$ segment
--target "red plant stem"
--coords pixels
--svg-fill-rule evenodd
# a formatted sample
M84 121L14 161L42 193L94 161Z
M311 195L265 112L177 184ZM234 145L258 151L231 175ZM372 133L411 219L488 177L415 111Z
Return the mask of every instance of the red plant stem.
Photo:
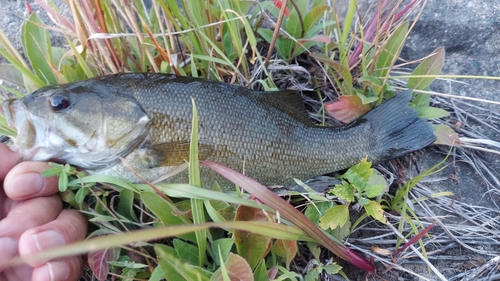
M377 26L380 19L380 15L379 10L383 10L386 7L388 0L384 0L381 5L381 9L377 9L377 11L372 17L364 34L364 41L370 43L372 43L372 41L375 35L375 31ZM358 43L354 49L354 50L349 59L349 68L351 68L358 63L360 59L360 55L362 51L363 45L364 42L358 42Z
M374 38L376 29L380 20L384 21L387 19L381 19L380 16L379 10L383 11L388 3L388 1L384 0L381 5L381 8L377 10L376 14L373 15L369 23L367 28L364 32L364 41L368 43L373 43ZM417 0L413 0L412 2L407 5L399 12L393 17L391 21L384 22L381 30L382 32L386 32L389 27L395 22L399 20L406 13L417 3ZM350 57L348 64L350 69L357 64L360 60L360 55L362 51L363 46L363 42L358 42L353 51Z
M200 162L214 171L220 174L230 181L256 197L267 205L275 210L279 210L281 217L292 223L309 235L313 239L331 251L339 257L366 271L373 272L375 267L360 255L354 251L338 243L331 239L317 226L302 213L287 202L282 198L278 196L267 188L251 178L247 177L236 171L215 162L201 161Z
M407 248L415 243L430 231L436 224L436 221L428 226L423 230L412 238L405 244L397 250L395 251L393 255L394 257L396 256Z

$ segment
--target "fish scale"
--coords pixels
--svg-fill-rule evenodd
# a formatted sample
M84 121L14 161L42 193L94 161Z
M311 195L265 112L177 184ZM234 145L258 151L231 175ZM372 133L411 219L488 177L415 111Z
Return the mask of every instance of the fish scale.
M4 108L8 119L24 123L22 114L31 116L36 112L46 112L45 122L37 119L38 134L50 127L57 129L64 124L79 136L91 135L95 143L106 135L100 124L108 124L110 136L116 144L108 147L96 146L93 152L104 154L95 162L91 156L80 153L82 146L91 146L88 142L43 149L45 158L52 155L46 151L66 151L65 157L54 152L51 159L78 165L93 174L118 174L134 182L140 182L132 173L117 160L117 156L123 156L139 174L148 180L153 180L188 160L193 98L198 109L200 159L222 163L251 177L268 186L282 185L289 186L293 184L293 178L304 180L315 176L348 168L367 156L370 161L382 162L425 147L435 140L430 124L418 117L416 111L407 106L412 92L404 92L389 100L347 126L339 127L322 127L314 125L306 113L299 94L290 92L261 92L214 81L163 74L140 74L111 75L74 83L41 89L29 96L20 101L5 101ZM225 181L203 167L202 180L206 186L216 181ZM51 101L64 99L66 96L70 106L56 113L50 106ZM48 160L36 155L36 143L33 147L21 148L28 158L41 161ZM90 125L83 128L74 128L71 120L81 120L85 114ZM67 132L61 132L62 136L47 136L48 139L64 139ZM171 180L176 181L187 175L183 173ZM86 102L94 104L94 108L85 107ZM50 123L57 118L60 125ZM16 124L21 131L26 126Z

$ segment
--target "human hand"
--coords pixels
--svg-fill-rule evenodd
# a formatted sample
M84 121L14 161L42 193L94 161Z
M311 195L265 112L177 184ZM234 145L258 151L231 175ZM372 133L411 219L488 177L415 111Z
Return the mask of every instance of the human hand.
M35 254L43 250L68 244L84 239L87 232L87 222L84 216L75 210L62 209L62 202L58 196L58 177L43 178L39 173L51 167L46 163L40 162L24 162L17 164L20 159L20 155L12 151L5 144L0 144L0 269L17 255L25 256ZM69 257L56 260L41 262L32 262L28 264L8 268L0 272L0 280L11 281L27 280L54 281L64 280L69 281L78 280L82 272L83 264L81 257Z

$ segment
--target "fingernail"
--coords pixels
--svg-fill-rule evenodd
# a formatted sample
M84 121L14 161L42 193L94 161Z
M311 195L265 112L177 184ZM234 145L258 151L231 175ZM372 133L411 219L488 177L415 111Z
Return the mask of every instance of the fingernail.
M44 180L40 174L38 173L24 173L26 174L19 175L16 181L22 181L22 183L16 184L17 188L16 189L16 195L19 197L29 196L35 194L36 194L41 191L44 185Z
M69 268L67 263L62 261L56 261L54 262L48 262L46 265L46 269L50 278L51 281L66 280L69 275Z
M64 237L58 231L52 230L48 230L41 232L32 234L32 237L36 246L39 251L41 251L53 248L64 245Z
M8 262L14 257L18 254L18 242L15 240L9 237L1 237L0 240L0 265L4 265Z

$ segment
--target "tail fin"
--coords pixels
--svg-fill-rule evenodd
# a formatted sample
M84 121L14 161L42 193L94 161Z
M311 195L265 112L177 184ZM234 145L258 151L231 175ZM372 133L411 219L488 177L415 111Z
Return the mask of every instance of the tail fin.
M369 121L373 130L380 137L378 140L379 145L376 150L376 155L371 159L377 159L377 162L382 162L402 156L406 154L423 148L433 143L436 139L431 124L425 120L418 117L416 110L408 106L412 96L412 91L407 90L399 94L367 113L363 118Z

